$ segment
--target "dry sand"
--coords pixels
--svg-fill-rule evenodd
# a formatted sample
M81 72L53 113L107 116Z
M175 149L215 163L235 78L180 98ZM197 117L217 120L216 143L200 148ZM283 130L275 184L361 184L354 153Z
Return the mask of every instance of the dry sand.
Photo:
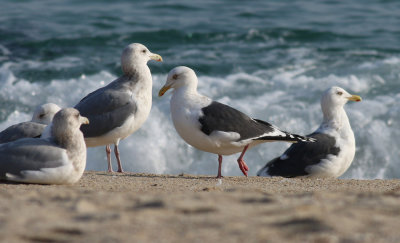
M214 178L205 176L181 175L161 175L124 173L86 172L78 184L63 186L49 186L1 183L0 188L0 242L7 242L251 242L400 242L400 180L372 180L298 179L243 177L224 177L221 184Z

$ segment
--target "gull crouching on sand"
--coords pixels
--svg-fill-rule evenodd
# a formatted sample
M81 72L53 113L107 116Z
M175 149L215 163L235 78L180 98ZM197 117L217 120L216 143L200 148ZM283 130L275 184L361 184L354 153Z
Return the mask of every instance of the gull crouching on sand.
M11 142L21 138L36 138L40 137L44 130L47 125L51 123L54 116L61 108L57 105L52 103L49 103L38 106L35 110L31 121L24 122L13 125L0 132L0 144L2 143Z
M221 178L222 156L242 152L237 161L243 174L247 176L248 167L244 161L243 157L247 149L261 143L275 141L297 142L300 141L314 141L305 137L279 130L278 128L264 121L256 119L252 119L243 113L229 106L220 103L198 93L197 90L198 79L194 71L187 67L182 66L174 68L170 71L165 85L159 92L160 97L168 90L172 88L173 92L170 104L172 120L175 127L178 133L187 143L200 150L216 154L218 154L218 160L219 164L217 178Z
M148 60L163 61L160 55L152 53L142 44L135 43L127 46L122 53L121 60L123 75L108 85L89 94L74 107L90 120L90 125L85 125L80 128L84 135L87 147L106 146L107 159L108 163L108 171L112 172L110 144L114 144L114 150L118 165L118 172L123 172L118 145L121 140L127 137L139 129L146 120L150 112L152 103L152 78L150 70L147 65Z
M280 156L268 162L263 168L258 171L257 175L262 176L271 176L294 177L300 176L321 177L331 177L336 178L340 176L350 167L355 155L355 141L354 134L351 128L349 120L343 106L349 101L361 102L361 97L357 95L352 95L340 87L330 87L323 95L321 99L321 105L323 116L323 122L317 130L308 136L316 139L316 143L305 143L301 142L292 145Z
M28 183L51 184L69 184L77 182L81 177L84 171L86 164L86 147L82 132L80 130L81 124L88 124L89 122L87 118L80 116L79 111L73 108L67 108L59 111L54 117L51 128L51 136L45 139L39 138L26 138L0 145L0 178L5 180Z

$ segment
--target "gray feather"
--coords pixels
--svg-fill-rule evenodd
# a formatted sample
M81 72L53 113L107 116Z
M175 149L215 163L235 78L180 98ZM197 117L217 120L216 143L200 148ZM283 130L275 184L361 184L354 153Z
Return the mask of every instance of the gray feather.
M55 168L64 165L65 161L63 159L66 153L66 150L58 146L50 140L44 139L25 138L12 142L0 145L0 177L4 179L6 172L18 176L22 176L21 172L27 170L32 170L36 171L45 168Z
M34 122L23 122L9 127L1 132L0 133L0 143L5 143L14 141L18 139L25 138L32 138L39 137L42 133L46 126L46 125Z
M108 85L89 94L74 107L79 110L80 114L88 118L91 124L81 126L81 129L85 137L95 137L103 135L116 128L121 126L130 116L135 114L137 109L136 103L126 90L126 87L120 82L124 78L122 77L114 81Z

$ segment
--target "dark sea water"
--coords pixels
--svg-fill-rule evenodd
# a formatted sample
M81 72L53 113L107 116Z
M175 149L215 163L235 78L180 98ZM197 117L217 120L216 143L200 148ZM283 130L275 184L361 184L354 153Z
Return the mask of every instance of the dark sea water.
M307 135L317 128L322 118L319 102L321 93L333 84L363 97L363 102L348 104L346 108L356 137L357 150L354 162L342 178L400 178L400 1L391 0L341 1L326 0L278 1L84 1L0 0L0 130L19 121L29 120L33 110L39 104L51 102L64 106L73 106L88 93L110 82L120 75L120 53L127 44L137 42L144 44L153 52L162 55L164 63L149 63L153 76L153 107L149 119L141 129L120 144L122 160L127 170L137 172L168 173L217 174L217 156L199 151L185 144L174 130L169 113L169 96L157 98L158 89L164 84L168 71L179 64L193 68L199 76L199 92L235 107L256 118L266 120L285 130ZM284 143L268 143L251 150L244 156L252 175L269 160L281 154L289 145ZM106 170L106 161L104 147L89 149L87 170ZM224 159L223 175L241 175L236 162L237 154Z

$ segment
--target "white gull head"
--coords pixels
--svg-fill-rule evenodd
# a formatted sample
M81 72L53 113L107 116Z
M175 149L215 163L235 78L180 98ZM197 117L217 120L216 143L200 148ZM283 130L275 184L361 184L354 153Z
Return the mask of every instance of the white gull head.
M332 123L328 121L336 121L340 122L342 114L345 114L343 108L345 104L349 101L354 101L358 102L362 100L360 96L356 95L352 95L342 88L334 86L325 91L322 96L321 101L321 107L324 117L324 121L327 123Z
M162 96L168 90L172 88L173 89L178 89L182 87L184 87L191 91L196 91L197 89L198 80L196 75L194 71L192 69L185 66L178 66L171 70L169 73L165 84L159 92L159 96Z
M52 121L55 114L61 109L58 105L51 103L47 103L36 107L32 118L32 122L40 123L46 125L50 124Z
M133 73L144 65L146 65L149 60L162 61L162 57L160 55L150 52L147 47L139 43L134 43L129 45L123 50L121 58L121 63L124 74L133 74Z
M322 110L327 109L333 109L336 107L343 107L349 100L352 101L361 101L361 97L356 95L352 95L342 88L335 86L333 86L325 91L321 98L321 104Z

